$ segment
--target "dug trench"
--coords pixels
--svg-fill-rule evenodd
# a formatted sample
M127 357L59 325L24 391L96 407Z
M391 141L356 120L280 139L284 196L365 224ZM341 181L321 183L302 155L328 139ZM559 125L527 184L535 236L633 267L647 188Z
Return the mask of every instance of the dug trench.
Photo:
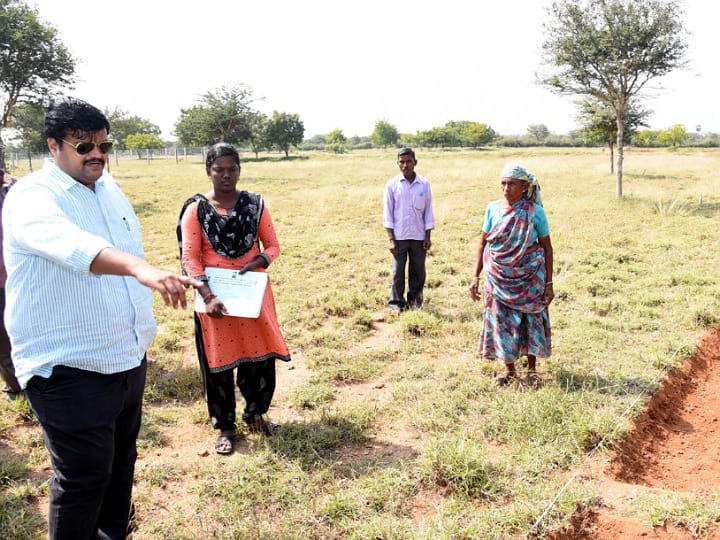
M685 359L682 366L672 372L653 395L643 413L633 420L633 428L610 455L592 460L587 474L597 485L598 503L594 508L578 510L568 528L547 536L553 540L586 539L608 540L641 538L646 539L689 539L693 538L720 539L720 524L715 523L703 528L680 520L666 519L661 523L653 525L646 514L631 511L635 502L649 496L661 496L668 493L709 498L720 490L720 363L720 327L706 333L694 355Z

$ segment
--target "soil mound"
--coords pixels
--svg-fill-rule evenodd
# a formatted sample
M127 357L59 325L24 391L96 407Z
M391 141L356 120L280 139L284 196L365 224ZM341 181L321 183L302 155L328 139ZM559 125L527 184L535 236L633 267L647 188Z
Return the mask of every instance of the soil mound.
M720 358L720 328L716 328L705 336L695 354L685 360L683 366L672 373L652 397L644 413L635 419L632 431L621 443L609 463L600 474L602 506L599 510L577 512L567 530L557 531L548 537L556 540L579 539L613 540L638 538L651 539L689 539L698 537L687 530L667 523L660 527L651 527L647 523L620 515L625 499L643 489L664 489L676 492L715 492L720 484ZM702 534L703 538L720 540L720 527L716 526Z

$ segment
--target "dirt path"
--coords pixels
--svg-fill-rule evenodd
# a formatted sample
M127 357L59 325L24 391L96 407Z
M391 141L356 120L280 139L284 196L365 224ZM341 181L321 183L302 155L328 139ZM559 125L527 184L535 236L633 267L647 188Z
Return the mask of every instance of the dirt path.
M720 329L715 329L705 336L695 356L688 358L682 368L673 373L653 397L646 410L634 423L634 428L613 457L607 461L596 460L589 466L602 500L602 511L576 515L572 529L552 535L555 540L578 539L609 540L642 538L647 539L684 539L697 538L686 529L667 523L661 527L651 528L643 518L624 515L630 502L645 494L670 490L675 492L709 494L716 492L720 486L720 367ZM703 533L699 537L720 540L720 525Z

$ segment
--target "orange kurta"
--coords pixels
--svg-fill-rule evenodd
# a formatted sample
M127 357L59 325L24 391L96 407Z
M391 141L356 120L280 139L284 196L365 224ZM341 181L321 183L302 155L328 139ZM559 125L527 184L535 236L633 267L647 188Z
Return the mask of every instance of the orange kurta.
M197 313L201 324L205 352L210 370L216 372L231 368L243 362L264 360L275 358L286 361L290 360L289 350L281 333L277 318L272 288L268 279L260 315L257 319L227 316L217 319L212 318L204 313ZM188 206L181 219L182 237L182 263L191 277L204 276L206 267L214 267L227 269L239 269L256 258L261 252L257 241L248 253L238 259L229 259L219 255L214 251L201 227L197 214L198 203L194 202ZM263 253L273 261L280 255L280 248L269 210L265 206L260 221L258 231L258 238L263 247ZM228 214L225 209L217 209L222 214Z

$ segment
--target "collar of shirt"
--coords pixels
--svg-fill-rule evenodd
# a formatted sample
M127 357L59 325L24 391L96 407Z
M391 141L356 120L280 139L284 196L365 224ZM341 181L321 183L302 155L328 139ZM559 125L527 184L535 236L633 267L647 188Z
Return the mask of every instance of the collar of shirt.
M47 175L56 180L67 190L77 187L86 187L69 175L59 167L50 159L46 159L43 163L43 168L48 168ZM103 186L106 178L110 176L105 170L102 175L95 183L96 186Z

